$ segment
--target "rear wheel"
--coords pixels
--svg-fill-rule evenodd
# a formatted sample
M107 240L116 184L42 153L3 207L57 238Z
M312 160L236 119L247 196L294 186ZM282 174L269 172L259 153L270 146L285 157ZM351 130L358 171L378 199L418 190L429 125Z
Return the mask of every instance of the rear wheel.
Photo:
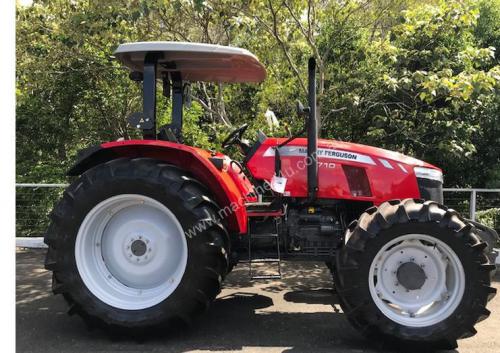
M403 201L392 201L367 210L358 221L351 224L346 234L345 245L338 253L334 274L335 282L341 305L350 322L363 333L371 338L392 342L447 348L456 346L457 339L475 335L474 325L490 315L485 303L497 292L490 285L490 273L494 268L485 254L486 245L475 232L475 228L454 212L434 202L408 199Z
M52 222L44 240L49 246L46 261L46 268L53 271L53 289L55 293L62 293L70 306L70 313L80 314L89 324L139 334L146 333L145 328L182 321L189 323L195 315L205 310L220 290L221 282L227 271L228 238L224 228L216 219L217 206L208 196L205 188L179 168L150 159L119 159L98 166L86 172L67 189L52 214Z

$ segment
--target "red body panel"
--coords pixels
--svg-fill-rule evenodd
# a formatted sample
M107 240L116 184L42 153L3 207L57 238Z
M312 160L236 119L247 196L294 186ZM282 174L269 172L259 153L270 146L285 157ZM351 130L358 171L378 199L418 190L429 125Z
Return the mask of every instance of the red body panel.
M319 198L369 201L377 205L390 199L419 198L420 194L413 168L417 166L439 169L422 161L394 152L368 146L331 140L320 139L318 143L318 169L319 189L317 194ZM297 138L285 146L280 148L282 174L287 178L284 196L297 197L307 197L307 161L306 157L307 145L307 138ZM247 167L252 174L254 178L270 181L274 173L274 153L273 148L286 140L282 138L270 138L264 141L247 163ZM345 173L341 165L346 165L364 168L367 176L371 191L371 196L354 196L351 192Z
M227 222L230 232L245 233L247 229L247 219L246 208L242 206L247 199L247 195L253 191L253 186L234 163L230 163L229 158L221 154L212 155L210 152L197 148L181 144L157 140L128 140L104 143L100 146L104 149L112 149L114 154L118 157L147 157L165 161L178 166L188 171L211 191L215 199L224 212L224 218ZM209 159L211 157L218 157L226 159L223 170L218 170ZM247 201L253 201L252 197Z
M318 148L319 189L317 198L355 200L372 202L376 205L391 199L416 198L420 197L417 183L413 168L417 166L439 169L429 164L401 154L373 147L350 143L330 140L319 140ZM194 177L209 188L218 204L223 210L223 216L231 232L242 234L247 232L247 213L244 202L256 202L253 185L244 174L237 163L232 162L230 158L220 153L215 154L201 149L181 144L157 140L128 140L104 143L100 148L112 151L114 157L147 157L162 160L180 167L192 173ZM287 179L284 196L301 198L307 196L307 140L299 137L280 149L282 165L282 173ZM281 138L268 138L260 146L247 163L247 168L255 179L270 181L274 173L274 147L286 140ZM352 166L364 169L371 191L371 196L353 195L348 182L343 166ZM222 170L218 169L209 159L215 157L224 159Z

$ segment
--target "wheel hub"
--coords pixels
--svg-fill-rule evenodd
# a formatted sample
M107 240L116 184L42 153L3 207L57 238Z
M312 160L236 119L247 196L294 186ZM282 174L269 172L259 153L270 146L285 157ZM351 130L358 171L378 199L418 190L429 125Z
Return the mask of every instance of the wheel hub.
M142 235L134 235L127 238L124 242L124 249L126 258L132 263L138 265L144 264L149 262L153 260L155 253L152 246L154 242L149 239L149 237ZM153 235L154 239L156 237Z
M417 290L421 288L424 284L427 278L423 269L419 266L413 262L406 262L399 267L397 271L397 275L396 276L399 283L409 290Z
M142 240L136 240L132 242L131 247L132 254L138 257L142 256L146 253L147 249L147 247L146 243Z

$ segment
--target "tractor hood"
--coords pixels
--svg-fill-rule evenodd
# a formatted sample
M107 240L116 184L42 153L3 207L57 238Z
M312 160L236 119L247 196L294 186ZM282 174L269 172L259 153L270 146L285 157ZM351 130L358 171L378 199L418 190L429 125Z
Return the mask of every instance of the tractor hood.
M376 147L365 145L348 142L321 139L318 144L319 147L324 147L322 146L343 150L354 151L376 157L403 163L407 165L414 166L424 167L438 170L442 170L441 169L428 163L412 157L405 155L401 153L388 150Z
M336 159L376 165L376 164L389 165L382 161L390 161L414 167L422 167L429 168L441 171L441 169L428 163L401 153L388 150L376 147L349 142L338 141L336 140L318 139L318 157L329 157ZM302 152L302 148L307 148L307 139L303 138L297 138L290 143L280 148L280 155L292 155ZM287 139L281 138L268 138L264 144L274 146L282 143ZM268 156L270 151L266 151Z
M439 168L423 161L395 152L380 148L342 141L319 139L317 151L318 179L318 198L347 199L373 202L378 204L391 199L418 198L432 199L441 202L442 186L442 173ZM307 147L307 138L298 138L279 148L279 152L281 163L281 173L287 180L284 195L292 197L307 197L308 193L307 186L308 182L307 169L308 164ZM268 138L262 141L258 141L246 159L247 168L255 179L270 181L276 172L275 157L276 147L287 140L283 138Z

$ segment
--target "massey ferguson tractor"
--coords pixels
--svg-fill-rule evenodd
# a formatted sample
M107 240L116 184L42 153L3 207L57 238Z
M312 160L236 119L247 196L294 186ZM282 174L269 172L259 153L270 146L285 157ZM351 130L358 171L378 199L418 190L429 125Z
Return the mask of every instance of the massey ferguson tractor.
M305 137L272 138L259 131L254 143L243 138L247 125L236 128L222 143L224 150L236 144L244 155L243 161L233 160L222 152L209 151L183 144L183 107L189 100L189 82L261 83L266 77L265 68L253 54L243 49L215 45L173 42L139 42L119 45L115 57L130 70L130 78L143 84L143 111L131 115L128 122L142 131L143 139L114 141L83 149L68 174L75 178L51 213L51 224L44 239L49 249L44 267L53 272L53 292L62 294L69 305L69 313L76 313L90 325L134 335L156 328L188 323L205 310L220 292L224 278L238 262L248 267L252 280L266 280L281 277L280 260L323 261L332 272L334 289L347 320L367 337L398 344L447 348L456 346L456 340L474 335L476 324L490 315L486 306L496 292L489 282L495 269L493 247L498 237L494 230L468 220L443 204L443 173L438 167L399 153L363 145L319 138L320 122L316 107L315 60L308 61L308 105L297 104L298 117L304 120ZM156 122L157 81L164 97L171 100L171 123L159 127ZM264 262L274 271L260 271Z

